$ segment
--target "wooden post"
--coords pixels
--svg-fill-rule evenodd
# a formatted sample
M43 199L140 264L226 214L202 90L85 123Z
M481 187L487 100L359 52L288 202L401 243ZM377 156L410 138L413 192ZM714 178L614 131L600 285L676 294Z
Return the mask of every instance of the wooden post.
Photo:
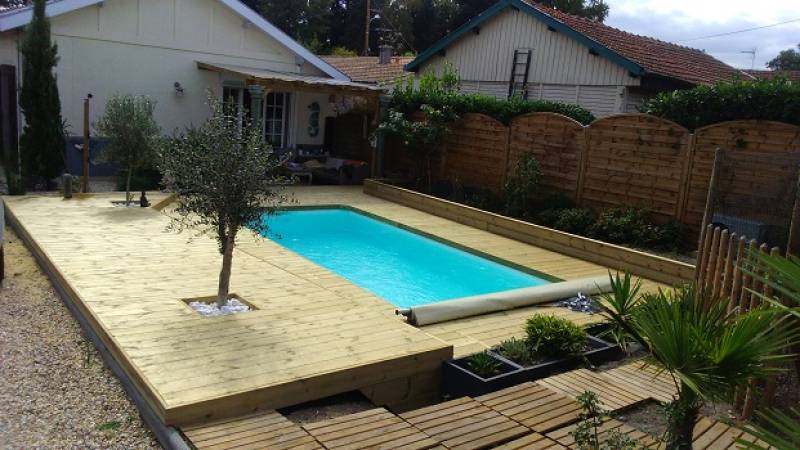
M798 171L798 178L795 187L794 203L790 220L788 236L786 246L786 255L796 255L800 254L800 171Z
M588 164L589 151L589 132L590 126L584 126L582 130L581 139L581 145L579 159L578 177L577 182L575 196L575 202L578 207L582 207L582 199L586 173Z
M691 172L693 168L695 149L695 135L689 133L684 162L682 169L677 202L675 213L675 219L679 222L684 223L686 206L688 202L689 182L691 178ZM701 226L701 234L703 230Z
M712 206L716 200L716 186L719 175L721 163L724 156L722 149L718 148L715 151L715 156L707 196L703 217L701 225L701 230L711 222Z
M84 99L83 110L83 136L82 169L82 185L81 190L84 194L89 192L89 169L90 147L90 104L91 94Z

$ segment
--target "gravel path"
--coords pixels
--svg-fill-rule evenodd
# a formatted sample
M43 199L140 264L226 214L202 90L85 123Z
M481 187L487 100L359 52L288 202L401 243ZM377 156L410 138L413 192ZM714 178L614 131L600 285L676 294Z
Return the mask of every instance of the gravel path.
M95 348L83 335L81 328L55 293L49 281L39 269L29 252L10 229L5 229L6 279L0 293L0 399L0 449L56 448L61 449L159 449L158 443L142 421L137 410L111 371L107 369Z

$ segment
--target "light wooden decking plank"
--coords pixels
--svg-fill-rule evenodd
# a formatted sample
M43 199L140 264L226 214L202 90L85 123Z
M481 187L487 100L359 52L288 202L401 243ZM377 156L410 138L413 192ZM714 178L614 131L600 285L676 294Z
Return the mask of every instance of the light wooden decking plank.
M462 398L401 414L401 418L450 449L481 449L494 447L529 433L527 428L493 410L471 398Z
M391 449L422 450L434 448L439 445L438 441L432 439L424 433L382 408L378 408L367 411L353 414L321 422L304 425L303 428L326 448L331 450L348 449L352 450L367 449Z
M521 384L476 398L476 400L488 407L502 414L539 433L544 433L565 426L578 420L581 410L577 402L572 398L531 382Z
M629 390L625 384L588 369L578 369L539 380L537 383L553 390L575 398L587 391L592 391L597 395L604 409L611 411L616 411L627 408L650 398Z
M256 448L273 450L302 448L311 450L324 448L315 439L298 425L294 424L276 411L267 411L238 418L209 423L205 425L185 428L181 430L197 450L215 450Z

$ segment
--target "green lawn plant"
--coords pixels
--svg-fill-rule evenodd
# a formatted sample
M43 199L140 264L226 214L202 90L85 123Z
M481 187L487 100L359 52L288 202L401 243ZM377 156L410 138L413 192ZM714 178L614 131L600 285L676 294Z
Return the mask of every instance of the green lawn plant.
M496 350L503 357L523 366L527 366L532 364L534 360L530 347L526 340L514 338L509 339L501 342L498 346Z
M694 426L704 403L716 401L731 401L735 390L747 386L749 382L773 375L780 370L776 364L788 360L785 350L788 344L797 342L800 335L798 329L789 326L787 313L771 308L757 308L741 313L736 309L729 311L727 303L691 286L685 286L666 291L644 294L631 311L617 310L613 304L603 305L605 313L636 342L642 345L648 354L648 361L671 375L677 391L676 397L667 407L668 427L666 437L666 450L691 450Z
M585 329L569 320L548 314L536 314L528 319L525 325L526 339L532 354L538 357L549 358L564 357L581 354L588 344L588 337Z
M212 236L217 240L222 262L218 285L217 304L222 307L227 301L230 287L233 252L238 232L242 229L248 229L256 235L264 235L269 228L261 215L272 213L289 200L280 186L287 181L277 173L281 162L265 139L261 128L247 120L240 126L241 117L225 111L220 100L209 93L211 117L199 127L188 129L165 141L159 152L159 168L163 174L165 187L177 196L176 206L170 210L172 230L194 229Z
M99 134L108 138L102 157L103 160L116 163L125 171L126 183L125 181L126 203L130 203L132 199L131 192L131 180L137 170L153 167L157 147L159 143L161 131L154 118L155 101L145 96L119 95L113 95L106 103L104 113L93 126Z

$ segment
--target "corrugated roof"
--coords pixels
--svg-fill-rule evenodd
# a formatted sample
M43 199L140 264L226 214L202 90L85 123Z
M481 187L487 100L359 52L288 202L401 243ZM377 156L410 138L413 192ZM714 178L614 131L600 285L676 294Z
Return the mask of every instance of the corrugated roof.
M368 83L392 83L407 73L404 69L405 65L414 58L408 57L393 57L389 63L385 64L379 64L379 57L364 57L360 56L350 57L328 56L321 56L321 58L345 74L354 81Z

